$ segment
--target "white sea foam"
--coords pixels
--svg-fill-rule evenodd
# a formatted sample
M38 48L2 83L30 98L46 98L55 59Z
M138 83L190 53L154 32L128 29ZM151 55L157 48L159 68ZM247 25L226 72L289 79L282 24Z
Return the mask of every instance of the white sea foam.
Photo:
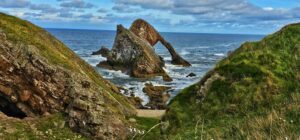
M142 104L144 105L148 103L149 102L149 98L143 91L144 86L145 82L141 82L135 81L136 82L131 82L131 84L128 84L130 83L124 85L124 89L125 88L130 91L132 91L135 95L136 96L142 99L143 100Z
M107 59L99 55L90 55L88 56L81 56L84 60L90 64L90 65L95 66L100 62L105 60Z
M181 50L180 53L180 55L185 55L192 54L186 50Z
M223 53L217 53L213 55L217 56L225 56L225 54Z
M173 59L170 57L163 57L163 59L167 61L171 61Z

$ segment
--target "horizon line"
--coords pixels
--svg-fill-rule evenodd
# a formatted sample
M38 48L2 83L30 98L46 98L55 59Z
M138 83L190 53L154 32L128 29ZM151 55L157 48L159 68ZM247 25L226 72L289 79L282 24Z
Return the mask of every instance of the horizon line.
M213 34L228 35L250 35L265 36L269 34L250 34L234 33L215 33L199 32L175 32L172 31L168 32L159 32L162 33L174 33L189 34ZM52 27L43 27L41 28L48 29L53 29L68 30L83 30L98 31L114 31L114 32L117 30L105 29L96 29L80 28L64 28L54 27L56 28Z

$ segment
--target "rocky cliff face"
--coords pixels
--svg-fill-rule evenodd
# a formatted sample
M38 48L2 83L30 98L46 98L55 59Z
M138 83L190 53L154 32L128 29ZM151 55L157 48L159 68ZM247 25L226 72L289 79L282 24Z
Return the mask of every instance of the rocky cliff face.
M180 56L175 50L172 45L168 42L158 33L156 29L147 22L146 21L141 19L136 19L132 24L130 28L130 32L131 31L138 36L146 40L150 43L151 46L153 46L159 42L160 42L167 48L170 53L172 57L172 64L186 66L191 66L191 64Z
M98 66L104 67L117 70L121 70L134 77L144 78L156 76L162 76L166 80L172 80L163 69L164 61L156 54L154 50L148 42L141 38L140 38L133 33L126 29L121 25L117 25L117 33L113 47L110 53L107 58L107 61L99 63Z
M134 114L134 110L127 100L120 95L118 89L112 84L101 77L92 67L82 60L62 43L42 29L28 22L0 13L0 110L8 115L15 117L40 117L59 112L64 112L69 126L74 130L88 136L98 139L125 139L128 134L128 129L125 124L127 123L125 116Z

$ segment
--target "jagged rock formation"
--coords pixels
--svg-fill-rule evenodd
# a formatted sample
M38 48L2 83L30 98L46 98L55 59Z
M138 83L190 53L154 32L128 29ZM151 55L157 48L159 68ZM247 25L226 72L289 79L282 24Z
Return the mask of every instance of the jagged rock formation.
M172 64L177 65L187 66L191 66L191 64L180 56L175 50L172 45L168 42L158 33L154 27L149 24L149 23L142 19L136 19L132 24L130 28L130 32L131 31L138 36L146 40L153 46L160 41L168 50L170 53L172 57Z
M110 53L110 50L107 48L103 46L102 46L100 50L93 52L92 51L92 55L101 55L103 57L108 57Z
M266 37L258 42L246 42L239 48L233 52L226 58L217 64L215 68L206 74L201 81L185 89L170 101L169 108L163 119L164 120L163 131L167 139L182 139L186 138L205 139L272 139L283 138L285 134L287 139L297 139L300 135L300 119L299 115L300 97L300 78L299 74L300 68L300 23L286 26L279 31ZM205 131L200 132L200 128Z
M106 61L98 63L98 66L116 70L121 70L134 77L144 78L156 76L162 76L164 80L168 81L172 80L163 69L164 61L157 55L152 47L148 42L126 29L121 25L117 25L117 33L113 47L108 56Z
M122 96L114 85L104 79L89 65L80 58L63 44L44 30L26 21L0 13L0 111L12 116L19 117L39 117L60 112L66 115L66 120L69 126L74 130L95 139L125 139L129 133L126 125L127 121L124 116L133 115L135 111L126 98Z
M149 97L150 102L146 104L146 106L151 108L152 109L166 109L167 105L167 101L169 100L170 96L170 94L165 92L170 89L171 89L170 87L162 86L153 86L153 84L151 83L146 83L144 89L143 87L143 92L145 92Z

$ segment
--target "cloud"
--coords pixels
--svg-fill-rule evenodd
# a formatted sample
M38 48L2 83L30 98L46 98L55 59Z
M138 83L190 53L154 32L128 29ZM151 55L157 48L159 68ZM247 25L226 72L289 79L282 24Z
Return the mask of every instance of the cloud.
M55 8L48 4L31 4L29 7L29 9L34 10L41 11L41 13L48 14L52 14L57 13L63 10L61 9Z
M110 10L103 8L101 8L96 11L99 13L106 13Z
M66 11L62 11L60 12L59 12L58 16L64 18L70 18L74 17L74 14L72 12Z
M120 13L129 13L140 12L142 9L134 7L130 7L124 4L119 4L115 5L113 8L112 6L112 10L113 10Z
M88 3L82 0L58 0L63 2L59 5L62 7L71 8L80 8L78 9L92 8L96 6L90 3Z
M94 15L90 13L86 14L84 14L77 16L80 18L85 19L89 19L94 17Z
M154 10L163 13L172 12L170 17L177 18L176 20L169 18L170 23L175 23L194 22L194 26L200 23L206 24L217 23L218 25L229 26L237 26L239 27L246 26L250 23L253 25L257 24L261 24L270 23L274 21L280 22L285 21L290 21L291 19L300 18L299 14L300 8L290 9L284 9L269 7L259 7L245 0L114 0L115 6L122 5L122 9L128 9L131 7L136 7L138 6L143 8L143 10ZM188 20L183 16L189 16Z
M103 19L104 18L100 16L96 16L91 13L86 13L88 14L83 14L75 16L74 18L77 18L77 20L86 21L97 22L101 22Z
M22 8L26 7L30 5L30 2L26 0L1 0L0 5L0 7L5 8Z
M113 0L116 1L114 2L118 4L129 5L138 5L144 8L163 9L161 8L171 8L173 4L172 0Z

